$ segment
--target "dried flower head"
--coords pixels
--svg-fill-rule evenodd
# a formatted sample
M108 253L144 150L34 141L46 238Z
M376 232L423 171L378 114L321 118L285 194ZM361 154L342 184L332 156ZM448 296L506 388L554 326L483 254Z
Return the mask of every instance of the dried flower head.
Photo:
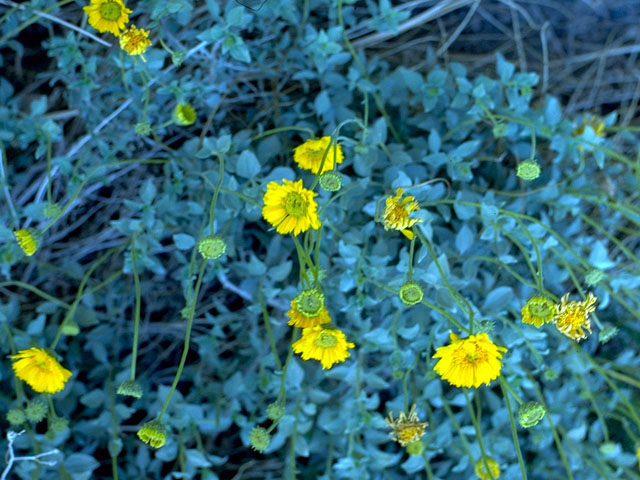
M267 190L263 197L264 205L262 212L263 218L276 228L277 233L297 235L310 229L318 229L321 225L317 212L317 204L314 198L316 193L303 187L303 181L299 180L294 182L283 179L282 185L272 180L267 186Z
M319 325L303 329L301 338L294 342L292 346L294 353L300 353L303 360L315 359L321 362L323 369L329 369L336 363L342 362L351 355L347 348L354 348L355 344L346 340L346 336L341 330L334 328L330 328Z
M32 387L34 391L41 393L55 393L62 390L72 373L60 365L56 359L47 350L35 347L23 350L12 356L12 367L17 377L24 381Z
M142 387L134 380L127 380L119 385L117 389L117 394L125 396L128 396L136 398L141 398L143 394Z
M402 188L397 188L395 196L386 198L386 204L383 216L383 222L385 230L391 229L401 231L407 238L412 239L415 234L409 229L414 225L422 220L418 218L410 218L410 214L415 211L419 210L419 206L414 197L409 195L402 199L404 191Z
M406 446L412 442L416 442L422 438L428 425L428 422L421 422L416 412L416 406L414 403L407 414L404 412L400 412L398 418L394 420L393 412L389 412L388 416L385 420L388 427L392 429L390 433L392 439L397 442L402 446Z
M109 32L118 37L121 30L124 30L126 24L129 20L129 14L133 12L127 8L121 0L91 0L91 4L83 7L84 12L88 15L88 20L89 24L101 33Z
M316 175L318 172L323 173L334 169L336 163L338 164L342 163L344 159L344 155L340 144L336 143L331 145L331 136L324 136L318 139L313 138L306 141L294 149L294 160L300 168L309 170Z
M591 322L588 314L596 310L595 304L597 299L593 293L589 292L586 299L582 301L568 301L569 293L567 293L562 297L560 305L558 307L558 312L554 318L554 321L559 331L568 337L578 341L587 337L585 330L591 333Z
M342 179L339 173L332 171L327 171L320 176L319 182L321 187L326 191L335 192L341 189L342 185Z
M488 384L500 375L502 354L508 349L496 345L491 341L486 333L475 334L461 340L455 333L450 333L450 345L438 347L433 357L440 359L433 368L439 376L453 385L459 387L472 387L476 388L483 384Z

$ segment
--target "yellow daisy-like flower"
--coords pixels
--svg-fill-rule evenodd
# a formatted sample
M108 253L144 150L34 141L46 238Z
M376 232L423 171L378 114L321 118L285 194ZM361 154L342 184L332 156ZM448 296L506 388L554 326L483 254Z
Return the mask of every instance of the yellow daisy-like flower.
M485 460L481 459L476 462L474 466L474 471L478 478L485 480L498 479L500 475L500 468L498 463L492 458L486 458Z
M63 390L65 384L72 375L70 371L61 366L59 362L50 354L42 348L34 347L17 352L17 354L12 356L12 367L17 377L25 382L32 387L34 391L41 393L54 393Z
M323 369L329 369L336 363L342 362L351 355L347 348L354 348L355 344L347 341L343 332L338 329L319 326L304 328L302 333L302 337L295 342L292 346L294 353L300 353L303 360L315 359L321 362Z
M139 55L145 61L146 61L143 54L151 44L151 42L148 38L150 32L148 30L138 29L133 23L130 28L124 31L119 38L119 42L122 49L132 56Z
M318 289L310 289L302 292L295 298L291 301L291 308L287 314L290 318L288 324L295 327L306 328L328 323L331 321L328 311L325 306L324 300L324 296Z
M574 136L579 136L583 134L586 126L590 126L593 130L596 136L600 137L604 137L606 133L605 130L606 127L603 119L599 116L590 114L587 114L583 116L581 125L575 128L572 132Z
M317 213L317 204L314 199L316 193L303 187L303 181L299 180L294 182L283 179L282 185L272 180L267 186L267 190L263 197L264 205L262 212L263 218L276 228L277 233L284 234L292 233L297 235L310 229L318 229L321 225Z
M456 387L476 388L483 384L488 384L500 375L502 353L508 349L496 345L491 341L486 333L471 335L467 338L461 339L454 333L450 333L451 345L438 347L432 358L440 358L433 368L440 377Z
M534 296L528 300L521 310L522 322L528 324L532 324L538 327L542 326L545 323L552 321L558 311L558 306L551 300L543 296Z
M567 293L561 298L561 302L558 306L558 311L554 319L556 326L561 333L568 337L578 341L587 337L584 331L585 328L591 334L591 322L588 314L596 310L595 304L597 299L593 293L589 292L586 299L580 302L574 301L568 302L569 293Z
M419 206L414 197L410 195L401 200L404 190L401 188L397 188L395 196L386 198L386 205L383 216L383 221L385 230L391 229L401 231L408 239L413 239L414 233L408 229L422 220L409 217L411 213L418 210Z
M101 33L109 32L116 36L120 36L120 31L125 29L125 25L129 20L129 14L133 12L127 8L121 0L91 0L91 4L83 7L84 12L88 15L88 20L89 24Z
M344 159L344 155L340 144L336 144L327 151L331 143L331 136L324 136L319 139L309 139L294 149L294 160L300 168L308 170L315 174L327 172L334 169L335 163L340 164ZM319 170L322 163L322 171ZM322 161L324 157L324 164Z
M196 122L197 116L195 111L191 104L187 103L182 104L177 104L174 110L173 115L173 119L175 123L181 126L189 126Z
M35 230L31 229L22 229L20 230L14 231L14 235L18 244L23 251L27 256L32 256L36 251L38 247L39 241L39 235Z
M425 432L426 427L428 426L428 422L421 422L415 411L417 406L413 404L408 414L401 411L398 418L394 420L393 414L391 411L385 420L388 427L392 429L390 433L392 439L397 442L402 446L405 446L410 443L421 439Z

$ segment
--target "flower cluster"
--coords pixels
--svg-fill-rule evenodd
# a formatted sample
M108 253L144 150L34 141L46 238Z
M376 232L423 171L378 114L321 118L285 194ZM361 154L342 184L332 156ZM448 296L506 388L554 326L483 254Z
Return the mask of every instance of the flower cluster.
M133 23L128 29L126 25L129 21L129 15L133 12L126 7L122 0L91 0L91 4L82 8L87 15L89 24L101 33L108 32L119 38L120 47L130 55L133 56L139 55L145 61L143 54L152 43L148 38L149 30L139 29Z
M570 338L579 341L587 337L585 330L591 333L591 322L589 314L596 309L595 304L598 298L589 291L585 300L581 301L569 301L569 293L566 293L561 299L561 303L555 303L551 300L543 296L535 296L529 299L523 307L521 313L523 323L532 324L539 327L546 323L552 322L561 333Z

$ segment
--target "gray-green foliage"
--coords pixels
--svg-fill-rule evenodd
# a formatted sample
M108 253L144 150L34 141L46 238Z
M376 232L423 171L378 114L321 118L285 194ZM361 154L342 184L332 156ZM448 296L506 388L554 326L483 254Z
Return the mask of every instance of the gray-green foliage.
M130 4L137 26L150 29L153 45L141 63L119 51L115 37L103 34L111 49L33 13L54 6L53 0L32 0L26 9L1 10L0 79L0 148L4 165L0 232L3 413L20 405L7 354L33 344L50 345L65 317L76 322L80 334L62 337L56 349L74 376L53 401L58 415L69 420L69 428L46 434L39 428L20 438L19 448L61 449L66 458L55 470L23 462L14 471L22 478L111 478L113 462L122 478L232 478L242 468L262 478L468 478L482 453L471 415L478 421L486 454L499 462L505 478L562 479L638 478L635 449L640 433L638 402L640 264L638 182L637 137L632 130L618 131L615 112L605 118L609 136L600 138L590 125L577 135L582 119L566 117L557 98L539 96L537 74L519 72L499 54L492 74L470 76L463 64L435 62L431 52L428 68L419 73L359 51L354 59L345 43L336 1L201 2L150 0ZM261 217L262 196L269 181L303 178L308 188L314 179L292 162L292 149L310 136L333 135L339 123L356 119L338 132L346 157L340 168L342 188L334 193L317 189L323 224L321 246L322 285L332 319L356 345L349 360L326 371L293 355L280 382L291 339L286 313L298 290L298 258L291 237L278 235ZM470 323L507 349L500 382L464 393L434 375L432 353ZM597 296L596 325L590 337L578 345L547 324L539 329L520 323L521 306L540 289L557 298L570 291L574 300L592 290ZM198 241L214 233L225 240L226 254L207 263L195 312L191 348L184 373L164 419L170 432L166 445L155 452L135 437L136 429L159 412L178 364L199 266ZM408 278L410 241L378 222L384 201L400 186L420 202L412 277L424 290L423 303L407 308L396 295ZM25 89L9 67L22 47L17 33L32 17L47 29L39 62L48 66L30 79L34 89ZM407 409L412 402L428 425L423 455L411 456L390 440L383 417ZM141 282L141 323L137 378L145 394L138 400L115 395L117 386L129 378L135 298L131 244ZM384 0L361 11L348 1L342 11L347 28L365 14L372 18L371 29L394 30L407 14ZM34 257L25 258L13 238L13 229L48 225L47 200L61 206ZM250 449L249 437L255 426L270 427L266 408L278 399L284 382L285 408L262 455ZM517 427L518 403L513 396L545 405L548 414L528 431ZM191 128L168 124L175 103L193 104L199 118ZM84 28L79 1L51 13ZM516 176L519 163L537 160L541 176L527 183ZM600 323L620 330L607 344L598 344ZM225 167L213 220L208 214L219 177L220 157ZM270 322L278 357L273 356L264 321ZM151 133L134 128L141 121L150 123ZM183 62L171 62L177 52L186 52ZM52 182L47 193L48 160ZM161 48L159 35L173 53Z

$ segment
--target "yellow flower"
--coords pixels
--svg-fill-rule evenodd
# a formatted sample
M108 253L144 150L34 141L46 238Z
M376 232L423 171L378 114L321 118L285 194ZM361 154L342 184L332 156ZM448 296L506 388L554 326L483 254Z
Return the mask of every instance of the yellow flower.
M264 219L276 228L277 233L282 234L292 233L296 235L306 231L310 228L317 229L321 226L316 210L317 204L314 199L316 193L303 187L302 179L294 182L283 179L283 186L272 180L267 186L267 190L263 197L264 205L262 212Z
M522 322L528 324L532 324L538 327L542 326L545 323L552 321L558 310L558 306L551 300L543 296L534 296L528 300L521 310Z
M636 453L638 460L638 468L640 471L640 444L637 448Z
M54 393L63 390L65 384L72 374L70 371L61 366L55 358L45 350L37 347L34 347L17 352L17 354L12 356L12 367L17 377L25 382L32 387L34 391L41 393Z
M414 197L409 195L401 201L404 190L401 188L397 188L395 197L387 197L383 220L385 230L393 229L401 231L407 238L412 239L414 235L410 228L417 223L423 221L420 219L410 218L409 215L420 208Z
M486 458L485 460L481 459L476 462L474 466L474 470L477 477L483 480L490 480L492 479L497 480L500 475L500 468L497 462L492 458Z
M586 126L590 126L593 130L596 136L601 137L605 137L605 124L603 119L599 116L590 114L587 114L583 116L581 125L575 128L572 132L574 136L579 136L583 134Z
M453 385L459 387L478 387L483 384L488 384L500 375L502 353L508 349L496 345L491 341L486 333L471 335L467 338L461 339L454 333L450 333L451 345L438 347L432 358L441 358L433 368L439 376Z
M38 247L39 241L39 235L35 230L31 229L22 229L17 231L14 231L14 235L18 244L23 251L27 256L32 256L36 251Z
M166 443L167 433L167 429L161 421L156 419L146 423L138 430L137 435L139 439L155 448L160 448Z
M417 405L413 404L408 414L400 412L398 419L394 419L393 414L391 411L385 420L388 427L392 429L390 433L392 439L397 442L402 446L405 446L410 443L421 439L425 432L426 427L428 426L428 422L421 422L415 411Z
M88 23L101 33L109 32L116 36L120 36L120 31L125 29L125 25L129 20L129 15L132 11L126 8L122 0L91 0L91 4L83 7L84 12L88 15Z
M327 323L331 321L328 311L325 306L324 300L324 296L318 289L310 289L302 292L295 298L291 301L291 308L287 314L290 318L288 324L295 327L306 328Z
M319 139L309 139L294 149L294 160L300 168L308 170L315 174L327 172L334 169L335 163L341 164L345 158L340 144L336 144L329 149L331 142L331 136L324 136ZM319 170L322 163L322 171ZM324 163L322 162L324 157Z
M347 341L345 335L341 330L332 328L326 328L320 325L303 329L302 337L295 342L292 346L294 353L300 353L303 360L315 359L321 362L323 369L330 369L336 363L342 362L351 356L347 348L354 348L355 344Z
M173 119L175 123L181 126L187 126L191 125L195 122L197 117L194 109L188 102L183 104L177 104L174 110L173 115Z
M130 55L140 55L144 62L146 61L143 55L147 48L151 45L151 41L148 39L149 31L142 29L138 29L133 23L130 28L126 30L120 35L119 39L120 47Z
M558 311L554 319L556 326L561 333L568 337L578 341L587 337L583 329L591 333L591 324L589 314L597 309L594 305L598 299L593 293L589 292L586 299L580 302L574 301L568 302L569 293L567 293L561 298L561 302L558 307Z

